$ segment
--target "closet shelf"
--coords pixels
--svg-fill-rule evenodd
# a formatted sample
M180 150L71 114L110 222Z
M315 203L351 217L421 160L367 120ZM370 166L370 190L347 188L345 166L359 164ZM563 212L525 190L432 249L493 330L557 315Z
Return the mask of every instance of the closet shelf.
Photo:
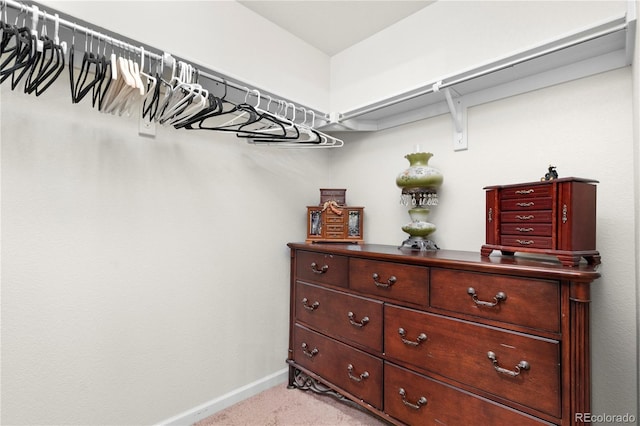
M630 65L633 59L636 24L635 2L630 2L625 16L613 18L599 24L509 56L430 82L419 87L363 107L340 113L327 114L328 123L321 128L326 131L377 131L452 112L452 118L463 119L453 130L455 134L466 133L466 108L542 88ZM463 108L454 115L447 100L447 92L446 88L455 101Z

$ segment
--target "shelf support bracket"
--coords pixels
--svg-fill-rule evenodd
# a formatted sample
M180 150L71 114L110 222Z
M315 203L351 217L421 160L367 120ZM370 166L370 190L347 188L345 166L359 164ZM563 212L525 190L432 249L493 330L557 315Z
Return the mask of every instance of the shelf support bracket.
M467 108L463 101L462 97L458 96L454 99L449 88L445 88L441 89L442 81L439 81L432 86L434 92L439 92L440 90L444 93L449 110L451 114L453 125L453 147L454 151L459 151L468 149L467 140L467 128L466 124L467 120Z

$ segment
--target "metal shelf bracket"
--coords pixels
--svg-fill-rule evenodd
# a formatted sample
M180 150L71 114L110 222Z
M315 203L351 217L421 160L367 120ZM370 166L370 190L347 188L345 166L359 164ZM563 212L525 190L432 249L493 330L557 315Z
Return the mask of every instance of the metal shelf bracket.
M452 94L452 89L446 87L441 89L442 81L437 81L432 87L433 92L436 93L440 91L445 95L446 100L452 120L453 126L453 147L454 151L459 151L468 149L467 138L467 107L463 101L462 97L456 93L455 100Z

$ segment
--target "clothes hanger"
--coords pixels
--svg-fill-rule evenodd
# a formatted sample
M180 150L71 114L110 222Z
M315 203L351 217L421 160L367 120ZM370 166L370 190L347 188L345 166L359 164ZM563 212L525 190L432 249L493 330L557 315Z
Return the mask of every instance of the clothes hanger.
M96 94L96 87L103 77L103 70L105 63L104 59L99 55L95 55L92 50L93 40L93 35L91 35L91 44L88 48L88 41L89 35L85 35L85 49L78 77L74 81L74 61L75 39L75 27L72 39L72 46L70 52L69 68L70 74L70 81L72 92L72 103L78 103L90 92L92 92L92 99L95 104Z
M18 18L24 13L26 14L26 9L22 7L12 27L5 26L3 30L3 53L8 53L0 65L0 83L4 82L11 75L11 83L12 91L16 87L21 78L23 77L34 59L33 52L33 43L30 30L25 26L26 16L24 16L22 27L18 27ZM21 70L17 76L16 72Z
M45 70L40 71L31 86L27 89L27 84L24 89L30 93L35 92L36 96L39 96L47 90L59 76L65 68L65 62L66 42L60 43L59 34L59 17L57 13L54 16L54 39L45 40L44 47L45 51L50 50L51 60ZM41 33L43 37L46 37L46 12Z

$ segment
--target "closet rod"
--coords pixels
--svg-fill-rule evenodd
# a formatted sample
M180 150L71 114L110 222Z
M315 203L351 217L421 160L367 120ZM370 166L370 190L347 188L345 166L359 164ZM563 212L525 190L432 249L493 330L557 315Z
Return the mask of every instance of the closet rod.
M40 5L33 1L31 6L15 0L0 0L0 8L9 6L19 13L26 13L38 16L38 22L41 17L50 22L55 22L55 14L67 16L68 18L61 17L57 19L58 24L72 31L76 31L105 42L134 52L140 55L144 54L149 58L158 61L168 57L154 52L161 50L139 43L133 44L92 29L68 20L73 18L67 14L57 11L52 13L45 10L54 9ZM267 91L244 84L237 78L229 77L197 64L191 64L199 70L199 75L215 82L221 83L247 94L247 96L255 97L259 96L263 101L265 96L269 98L277 105L279 101L293 106L302 114L313 112L319 121L326 121L326 113L283 99L278 97ZM169 54L171 59L189 63L190 61L184 60L175 55Z

